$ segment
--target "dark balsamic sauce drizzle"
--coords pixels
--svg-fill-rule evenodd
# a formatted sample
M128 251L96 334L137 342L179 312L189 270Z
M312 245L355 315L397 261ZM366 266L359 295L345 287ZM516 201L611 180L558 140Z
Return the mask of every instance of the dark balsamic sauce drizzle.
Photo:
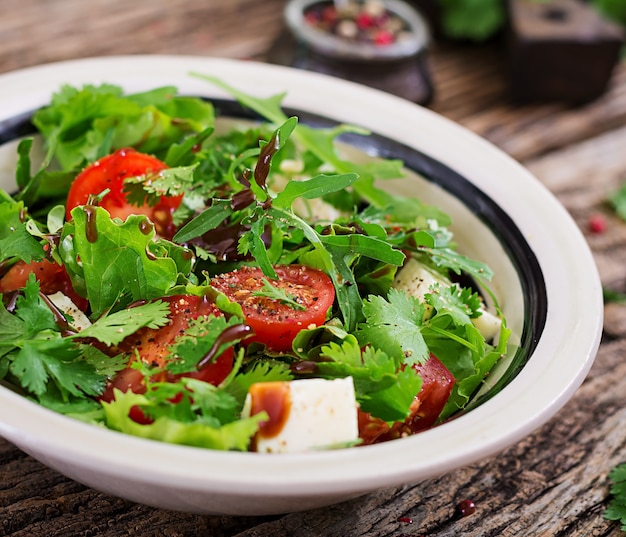
M86 238L88 242L93 243L97 242L98 235L98 231L96 221L96 206L92 205L86 205L84 209L86 216Z
M251 336L254 332L250 326L243 324L237 324L226 328L218 337L209 350L197 364L197 370L201 370L212 362L211 361L215 358L220 347L224 344L239 340Z
M68 322L63 312L51 301L47 295L40 291L39 295L42 300L46 304L53 314L55 322L59 327L61 331L61 335L64 337L70 336L76 334L77 332Z

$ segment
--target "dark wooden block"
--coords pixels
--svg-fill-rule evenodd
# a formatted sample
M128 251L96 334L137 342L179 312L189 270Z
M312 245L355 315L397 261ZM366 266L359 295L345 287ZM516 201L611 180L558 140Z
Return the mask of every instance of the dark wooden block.
M591 5L579 0L552 0L544 3L533 0L509 0L508 52L510 73L510 90L512 98L517 102L544 101L564 101L576 104L581 104L597 98L605 91L624 42L624 31L622 27L604 18Z

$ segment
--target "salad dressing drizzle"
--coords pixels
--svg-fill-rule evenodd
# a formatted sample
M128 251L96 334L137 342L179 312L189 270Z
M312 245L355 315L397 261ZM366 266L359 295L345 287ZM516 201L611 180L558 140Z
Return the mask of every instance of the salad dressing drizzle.
M85 226L87 242L94 243L98 240L98 232L96 222L96 206L92 205L86 205L84 209L86 216L86 228Z
M197 365L197 369L201 370L212 362L217 355L218 357L218 351L222 345L231 342L241 340L254 334L253 330L249 325L243 324L236 325L227 327L216 339L209 351L201 358Z
M40 292L39 295L40 297L45 303L49 308L53 314L55 322L61 330L62 337L66 337L78 333L71 326L68 322L65 316L62 312L48 297L45 293Z

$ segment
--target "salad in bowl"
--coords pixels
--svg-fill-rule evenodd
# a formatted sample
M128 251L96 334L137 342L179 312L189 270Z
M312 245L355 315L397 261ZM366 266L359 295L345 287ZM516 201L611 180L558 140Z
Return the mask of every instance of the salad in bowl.
M0 340L0 435L51 468L98 490L147 505L206 514L253 515L283 513L329 505L385 487L414 483L470 464L511 445L544 423L568 401L592 364L602 330L602 292L593 258L581 232L563 207L530 173L492 145L433 112L379 91L314 73L257 63L186 56L139 56L74 60L0 75L0 139L2 328Z
M483 386L497 364L516 353L510 330L489 283L494 272L487 263L462 254L450 229L451 217L434 204L387 189L385 184L406 174L402 160L353 154L344 147L344 137L368 137L367 130L345 123L318 128L285 111L281 95L259 99L209 75L194 75L232 95L249 117L244 121L224 121L215 117L224 103L180 94L175 86L163 86L132 94L112 83L61 86L31 118L35 131L17 144L16 190L2 190L0 241L1 336L0 377L2 385L60 414L134 436L214 450L290 453L365 446L416 435L464 412L482 389L490 397L497 389Z

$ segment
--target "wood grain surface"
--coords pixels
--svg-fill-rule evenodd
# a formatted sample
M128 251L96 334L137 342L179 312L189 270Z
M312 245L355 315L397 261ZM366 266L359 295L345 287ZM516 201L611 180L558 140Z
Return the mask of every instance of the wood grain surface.
M571 400L552 420L522 441L494 457L428 481L397 488L384 489L358 499L319 510L269 517L199 516L151 508L106 495L65 478L0 439L0 536L35 537L105 536L318 537L402 537L496 537L581 537L622 535L617 524L602 518L608 499L608 471L626 458L626 305L610 304L605 306L605 328L601 348L589 376ZM509 103L505 50L498 39L486 44L433 43L429 58L436 94L431 108L484 137L528 167L562 202L588 238L605 287L621 291L626 290L626 224L615 217L606 203L606 196L626 180L626 64L617 66L606 94L590 104L574 109L558 103L516 106ZM283 0L184 0L123 2L119 0L0 0L0 72L66 59L91 56L148 53L188 54L261 59L283 29ZM591 216L602 213L609 223L605 233L592 233L587 225ZM476 513L460 518L455 507L465 498L475 502Z

